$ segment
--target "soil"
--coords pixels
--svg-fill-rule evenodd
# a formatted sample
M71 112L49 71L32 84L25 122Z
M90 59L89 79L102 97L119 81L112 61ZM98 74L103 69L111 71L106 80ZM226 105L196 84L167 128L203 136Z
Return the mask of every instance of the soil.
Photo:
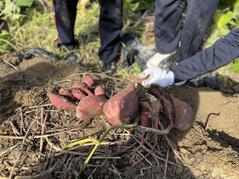
M91 148L86 146L65 152L61 150L68 142L84 138L88 136L97 137L108 124L101 118L95 119L87 125L78 121L72 112L66 112L56 109L50 105L45 93L56 85L67 85L73 80L80 79L84 73L90 71L91 67L83 67L67 61L54 62L43 58L37 58L22 61L15 55L6 55L0 58L0 117L1 121L0 132L0 177L31 178L69 178L78 177L78 172L83 160ZM203 88L194 88L186 86L168 89L177 97L190 103L196 113L196 120L192 128L186 132L172 131L168 137L174 149L168 146L164 136L158 138L159 143L153 147L147 142L144 147L136 142L131 141L135 138L125 130L117 130L110 133L105 144L97 152L83 174L83 178L188 178L216 178L235 179L239 178L239 102L237 94L228 95L219 91ZM114 82L110 77L100 76L109 81L109 86L119 87L127 81ZM51 132L62 132L62 133L44 138L36 138L37 135L47 134ZM157 160L149 154L149 149L162 158ZM33 138L23 138L28 132ZM146 138L153 138L154 134L148 134ZM12 137L3 139L4 134ZM18 140L12 136L23 137Z

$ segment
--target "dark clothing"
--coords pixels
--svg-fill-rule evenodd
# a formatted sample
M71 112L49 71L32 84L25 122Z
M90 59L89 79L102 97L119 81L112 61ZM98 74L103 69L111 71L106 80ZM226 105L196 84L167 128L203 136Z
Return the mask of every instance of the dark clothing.
M177 49L178 62L192 56L199 50L203 43L204 37L217 6L218 0L187 0L186 17L183 24L182 19L182 15L185 9L186 4L186 0L156 0L155 11L155 28L154 26L156 44L158 52L163 54L167 53L171 53Z
M116 59L120 52L121 42L120 38L121 30L123 25L122 20L122 7L123 3L122 0L99 0L100 6L100 11L99 28L100 34L101 46L99 50L99 55L100 59L107 63L110 63Z
M99 0L100 5L100 9L99 28L100 34L101 46L99 50L99 55L100 59L104 61L105 63L109 63L115 60L115 58L119 55L120 47L120 36L122 25L122 0ZM56 26L58 33L58 43L67 44L75 44L74 33L74 28L76 16L77 9L76 8L78 0L53 0L55 13L55 20Z
M230 62L234 59L238 57L239 57L239 28L232 30L228 35L223 38L219 39L212 47L205 49L193 56L184 60L170 70L174 71L173 72L175 76L175 83L187 80L189 80L198 76L199 75L203 74L216 69Z
M75 43L74 34L74 28L76 16L77 9L76 9L78 1L79 0L53 0L55 15L55 22L58 33L58 39L57 43L62 44L60 43L67 44L71 44Z

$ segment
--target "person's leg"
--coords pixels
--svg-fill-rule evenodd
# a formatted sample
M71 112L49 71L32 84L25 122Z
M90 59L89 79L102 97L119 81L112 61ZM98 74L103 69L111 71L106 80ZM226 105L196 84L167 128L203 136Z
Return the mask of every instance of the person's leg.
M218 0L188 0L188 4L187 13L182 33L180 41L181 41L179 50L178 51L178 61L180 61L192 56L199 50L202 45L204 41L204 38L210 24L210 22L215 11L217 6Z
M77 11L77 6L78 0L70 0L70 1L68 0L67 3L68 10L71 23L72 31L73 29L72 33L74 34L74 30L76 17Z
M99 50L99 56L103 63L106 64L110 64L119 56L121 43L120 36L121 31L122 27L122 4L123 6L122 0L99 0L100 6L100 13L99 26L100 38L101 46Z
M162 54L166 54L174 52L177 49L179 41L181 34L182 25L181 20L184 9L185 4L185 0L156 0L155 5L155 24L154 29L157 51Z
M57 43L58 45L63 44L75 44L74 33L74 23L76 14L76 10L77 0L70 0L72 1L64 0L53 0L55 15L55 22L58 34L58 38Z
M181 34L182 26L182 14L184 10L185 2L185 0L156 0L155 5L155 23L154 28L156 47L157 53L152 56L147 62L147 67L158 67L167 68L173 65L174 61L174 56L175 52L178 47Z

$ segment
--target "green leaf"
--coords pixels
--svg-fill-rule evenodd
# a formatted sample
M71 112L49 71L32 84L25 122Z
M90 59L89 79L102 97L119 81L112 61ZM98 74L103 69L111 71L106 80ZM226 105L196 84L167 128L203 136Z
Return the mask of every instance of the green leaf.
M221 29L225 27L233 18L233 12L231 11L229 11L225 14L220 16L216 24L217 24L217 28Z
M16 5L20 7L28 7L32 6L34 0L16 0Z

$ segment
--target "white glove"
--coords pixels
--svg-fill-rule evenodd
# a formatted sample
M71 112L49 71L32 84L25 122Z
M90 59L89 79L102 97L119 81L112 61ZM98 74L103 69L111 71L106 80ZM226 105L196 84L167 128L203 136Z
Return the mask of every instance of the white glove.
M166 87L170 86L174 84L174 75L172 71L169 71L169 72L164 69L157 67L146 68L142 73L141 72L138 76L141 78L145 78L145 79L142 83L142 84L144 87L148 87L152 85L158 85L162 87Z

